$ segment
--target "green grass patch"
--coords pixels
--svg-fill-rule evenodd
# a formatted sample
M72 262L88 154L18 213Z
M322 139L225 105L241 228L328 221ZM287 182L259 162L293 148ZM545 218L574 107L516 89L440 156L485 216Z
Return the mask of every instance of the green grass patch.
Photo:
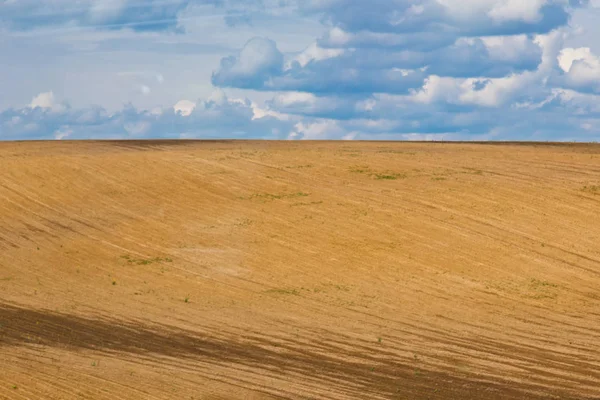
M534 289L543 288L554 288L559 287L555 284L551 283L547 281L543 281L536 279L531 279L530 283L530 287Z
M253 225L253 220L246 218L245 219L241 219L237 220L234 224L234 226L240 227L244 227Z
M247 200L257 199L270 200L270 201L277 200L296 198L307 197L311 194L302 192L297 192L295 193L273 194L267 193L257 194L253 194L247 197L240 197L240 199Z
M288 169L300 169L307 168L311 168L315 165L309 164L305 164L307 165L288 166L285 167Z
M340 291L348 292L350 291L350 287L346 285L327 283L329 284L323 284L323 286L336 289Z
M525 297L533 299L553 299L557 298L558 294L556 290L559 286L553 283L536 279L531 279L529 283L529 292L524 295Z
M370 167L366 166L357 166L350 168L350 173L354 173L365 174L369 176L378 180L394 180L408 177L407 175L402 173L386 172L377 172L373 171Z
M120 257L124 259L130 264L141 265L149 265L154 263L173 262L172 258L166 257L164 258L158 257L146 259L135 259L128 255L124 255Z
M316 201L312 202L301 202L295 203L290 205L290 207L299 206L305 206L318 205L323 203L323 201Z
M375 174L375 179L380 180L396 180L402 178L406 178L406 174L392 173L383 173L381 174Z
M476 175L483 175L484 173L484 171L483 170L469 167L464 167L463 170L464 168L467 172L465 173Z
M584 186L582 189L582 191L589 193L596 194L600 194L600 185L592 185L588 186Z

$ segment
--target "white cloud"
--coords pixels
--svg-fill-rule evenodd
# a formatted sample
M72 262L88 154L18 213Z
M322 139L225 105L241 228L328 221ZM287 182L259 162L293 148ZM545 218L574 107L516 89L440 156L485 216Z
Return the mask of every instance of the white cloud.
M277 75L282 71L284 58L282 53L277 48L275 42L269 39L257 37L248 41L244 47L237 56L223 58L219 69L212 77L213 83L217 85L226 87L230 86L244 88L250 88L262 85L268 79L273 75Z
M344 54L345 50L341 49L323 48L319 47L317 43L313 43L302 52L293 59L285 68L287 69L291 68L291 62L296 61L302 67L304 67L308 64L313 61L319 61L340 56L340 55Z
M65 109L65 105L56 102L54 94L51 90L50 92L45 92L41 93L34 97L29 105L29 107L33 109L39 107L39 108L51 110L56 112L60 112Z
M593 59L595 58L591 53L590 48L565 48L559 53L558 58L559 65L564 72L569 72L574 61L587 60L598 61Z
M524 73L520 75L514 75L502 78L492 79L480 90L475 90L474 87L477 82L471 79L464 82L461 89L463 89L460 98L461 102L465 104L471 104L489 107L497 107L505 104L513 99L513 95L525 87L534 76L530 73Z
M217 89L212 92L207 99L208 102L212 102L220 106L225 104L228 100L227 96L223 90L217 88Z
M317 102L317 98L314 94L301 92L285 92L276 95L273 100L277 107L302 106L314 106Z
M461 93L461 80L453 78L448 78L432 75L427 78L423 87L419 90L413 90L412 92L414 100L417 102L429 104L435 102L441 101L448 102L453 102L458 99Z
M39 107L42 108L52 109L55 103L54 99L54 95L53 92L43 92L33 98L30 104L30 107L33 108Z
M590 48L564 48L558 56L558 63L565 74L564 79L565 86L571 88L582 91L600 93L600 58L591 52Z
M600 79L599 49L595 47L593 9L579 11L590 16L571 27L568 19L577 5L577 0L319 0L215 0L192 2L185 0L101 0L39 2L34 0L0 1L0 24L4 40L0 40L0 53L15 62L0 64L0 103L0 138L167 137L274 137L350 139L389 138L459 138L564 137L561 132L588 138L598 134ZM29 95L53 88L30 101ZM57 99L70 99L74 107Z
M296 121L288 121L288 117L271 110L265 110L265 115L256 118L258 106L246 99L229 98L221 91L217 91L211 99L201 99L196 102L182 101L172 107L148 110L138 109L129 104L115 113L108 113L105 109L98 107L75 109L67 105L59 111L38 107L34 108L10 109L0 112L0 140L25 139L35 138L40 139L129 138L176 137L215 138L223 136L245 138L284 138L283 132L289 132Z
M252 120L255 120L263 118L270 117L283 121L287 121L290 120L290 115L281 113L270 109L261 108L259 105L253 102L251 105L253 113Z
M515 62L527 56L527 53L534 52L539 49L539 45L523 34L524 35L496 36L482 37L481 39L485 45L492 59L497 60L511 60Z
M514 21L521 21L529 23L539 22L542 17L542 11L543 7L552 4L564 6L568 6L568 1L538 0L529 0L525 1L519 0L435 0L443 6L450 16L460 21L471 21L484 16L488 16L494 21L498 23L502 23Z
M293 140L322 140L342 137L346 135L343 129L339 125L337 121L329 120L322 120L316 122L308 123L298 122L288 136L288 139Z
M439 102L460 105L471 105L485 107L499 107L511 101L514 94L527 85L529 80L532 79L532 74L526 72L525 74L493 79L483 80L476 78L462 79L450 78L435 76L430 76L421 90L412 92L414 101L421 103L430 104Z
M58 140L62 140L68 138L73 132L73 130L68 128L69 127L61 127L61 128L55 131L54 134L54 139Z
M193 112L196 107L196 103L188 100L181 100L175 104L173 108L175 112L180 114L183 116L189 116Z
M547 4L547 0L529 0L525 1L521 0L505 0L501 1L497 1L487 13L494 21L515 21L536 22L540 20L542 16L541 15L540 10L543 5Z
M122 13L125 8L127 4L127 0L92 0L89 10L90 20L96 23L108 21L112 19L116 18Z

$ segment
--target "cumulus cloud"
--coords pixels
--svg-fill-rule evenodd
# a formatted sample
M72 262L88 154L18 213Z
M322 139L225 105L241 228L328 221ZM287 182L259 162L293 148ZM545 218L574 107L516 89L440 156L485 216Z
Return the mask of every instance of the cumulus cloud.
M394 138L399 139L430 138L434 136L448 140L464 139L495 140L597 140L600 133L600 127L596 123L600 115L599 96L581 93L578 88L560 89L553 87L548 83L560 64L566 73L579 62L586 61L586 68L591 69L595 66L595 57L587 50L561 50L564 33L559 30L546 35L538 35L533 40L541 50L541 61L535 70L511 74L495 78L482 78L478 77L462 78L429 75L420 88L410 90L408 94L397 94L386 91L378 93L369 93L353 98L336 94L318 95L307 93L280 93L268 105L279 112L337 121L334 128L354 135L356 139ZM578 75L580 79L591 82L595 75L590 73ZM507 39L492 38L491 45ZM302 130L296 128L294 137L301 136Z
M212 78L213 84L226 87L255 88L264 86L269 79L273 76L277 76L282 72L284 59L282 54L277 48L275 42L269 39L265 38L256 37L247 42L244 47L237 56L231 56L222 59L219 70L213 74Z
M298 122L290 133L287 139L294 140L318 140L333 139L350 138L344 130L338 123L337 121L329 120L322 120L320 121L312 122L310 123Z
M407 71L383 67L376 71L362 68L354 63L346 63L347 59L356 61L357 57L342 58L342 53L318 49L313 45L285 65L283 55L277 48L273 41L261 38L254 38L245 45L238 56L233 56L222 59L220 67L213 75L212 83L217 86L242 88L260 90L290 90L321 93L336 92L343 93L384 91L405 92L411 88L417 87L422 83L424 76L422 71Z
M67 106L59 111L40 106L6 110L0 113L0 140L14 139L151 138L215 138L219 137L306 140L340 139L347 140L495 140L594 140L600 137L600 95L580 93L569 89L556 89L539 102L481 109L474 105L449 105L422 102L414 95L377 94L362 98L321 97L305 93L281 93L264 108L246 99L230 98L218 90L211 96L194 102L182 100L172 107L142 111L130 105L117 112L111 113L100 107L76 109ZM46 101L42 96L42 105L50 105Z
M346 0L299 2L298 7L302 12L320 15L331 27L326 34L282 66L282 57L275 43L255 38L244 47L239 56L224 57L220 67L213 76L213 85L272 91L302 91L321 94L336 93L377 93L382 92L400 94L422 87L429 76L457 78L505 78L527 71L535 71L543 61L543 46L536 38L551 31L565 26L568 21L568 11L574 4L564 0L534 0L524 3L511 0L471 0L466 3L453 0L375 0L371 2L359 2ZM244 68L243 53L257 62L262 68ZM266 51L256 51L257 43L263 43Z
M16 138L209 137L316 139L398 139L413 140L494 139L595 140L600 136L600 58L593 42L587 45L565 41L582 30L568 24L574 9L588 5L584 0L242 0L96 0L39 2L30 0L0 1L0 30L21 31L50 26L91 27L94 33L113 36L100 47L81 48L115 51L115 45L126 33L131 40L130 49L145 55L130 69L118 67L110 73L121 89L122 102L133 101L148 105L148 110L128 105L115 112L101 107L73 107L56 99L51 91L39 94L27 106L0 111L0 139ZM186 74L182 90L172 95L177 68L163 69L160 62L144 66L152 50L163 62L165 51L172 52L175 44L189 53L199 51L197 35L206 33L218 43L186 64L177 67L200 74L200 61L210 82ZM322 30L295 26L291 33L284 32L291 19L314 21L312 27L320 23ZM209 82L217 89L210 95L195 101L196 90L211 90ZM137 46L139 37L146 38L143 51ZM69 98L64 88L59 97Z
M31 109L32 108L36 108L38 107L46 109L52 109L55 103L54 99L54 95L53 92L43 92L45 93L41 93L33 98L30 104Z
M372 0L368 2L361 2L350 0L333 0L331 1L315 1L301 2L300 8L308 13L321 13L331 24L352 32L360 31L405 33L414 32L432 32L462 36L505 35L520 33L546 33L568 22L568 7L578 4L564 0L533 0L525 2L514 0L420 0L416 1L402 0Z
M503 39L485 41L481 39L458 40L452 45L430 51L399 50L394 52L383 48L322 48L314 43L282 67L282 56L273 42L257 38L250 41L241 52L239 57L228 57L223 59L220 67L213 76L213 84L218 86L248 88L259 90L290 90L320 93L343 92L378 92L401 93L422 86L428 74L456 77L478 76L483 77L501 77L514 72L536 69L541 61L541 48L531 40L521 38L513 40ZM265 51L257 51L255 43L265 43Z
M181 100L173 106L173 110L183 116L190 116L196 107L196 103L188 100Z
M245 88L278 92L266 106L274 112L311 118L310 122L297 122L289 138L338 137L354 138L381 137L413 138L439 134L447 138L494 138L521 135L533 138L546 132L549 137L557 139L562 131L585 128L585 135L599 132L592 119L582 120L573 102L556 91L556 85L574 91L596 93L600 69L600 60L588 49L560 49L568 31L569 14L573 8L585 6L583 1L555 0L534 0L527 2L508 0L376 0L365 2L347 0L295 2L299 10L308 15L318 15L329 27L325 34L299 54L287 55L283 68L277 68L255 80L245 75ZM221 65L214 76L227 73L227 65ZM223 81L212 79L215 85L223 85ZM236 86L232 79L225 86Z
M325 48L372 48L395 49L413 50L430 51L435 49L453 44L458 37L453 34L447 34L443 35L436 32L411 32L405 33L383 32L375 32L364 30L353 32L346 31L338 26L334 26L323 35L318 41L319 46Z
M28 107L32 109L38 108L54 112L60 112L65 110L69 106L63 103L58 103L55 99L54 93L52 91L41 93L34 97Z
M561 81L565 87L584 92L600 93L600 57L592 53L590 48L566 48L560 51L558 58L558 62L564 74Z
M290 69L292 67L293 63L297 63L300 67L305 67L311 62L324 60L336 57L341 55L346 51L343 49L339 49L331 48L331 49L320 47L317 43L313 43L298 55L291 60L286 67L286 69Z
M293 122L277 117L276 113L267 112L263 115L257 117L252 103L246 99L229 98L218 92L212 97L195 102L181 101L172 107L155 110L142 110L128 105L118 112L110 113L101 107L93 107L77 109L66 106L57 110L51 95L45 93L36 97L30 106L20 109L11 109L0 112L0 140L27 139L138 138L142 137L197 138L235 137L240 138L262 138L283 139L292 128Z

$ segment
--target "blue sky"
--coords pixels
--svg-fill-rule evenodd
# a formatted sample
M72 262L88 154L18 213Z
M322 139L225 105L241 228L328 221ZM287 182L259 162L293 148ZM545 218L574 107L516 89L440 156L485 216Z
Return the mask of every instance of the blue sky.
M139 0L0 0L0 140L29 139L142 138L213 138L411 140L503 140L600 141L600 0Z

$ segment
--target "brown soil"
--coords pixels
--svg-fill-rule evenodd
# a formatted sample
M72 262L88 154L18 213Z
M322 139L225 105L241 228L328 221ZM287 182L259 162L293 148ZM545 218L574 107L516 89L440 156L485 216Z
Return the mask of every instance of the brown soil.
M216 141L212 142L130 142L0 143L0 399L600 399L600 145L336 142L289 143Z

